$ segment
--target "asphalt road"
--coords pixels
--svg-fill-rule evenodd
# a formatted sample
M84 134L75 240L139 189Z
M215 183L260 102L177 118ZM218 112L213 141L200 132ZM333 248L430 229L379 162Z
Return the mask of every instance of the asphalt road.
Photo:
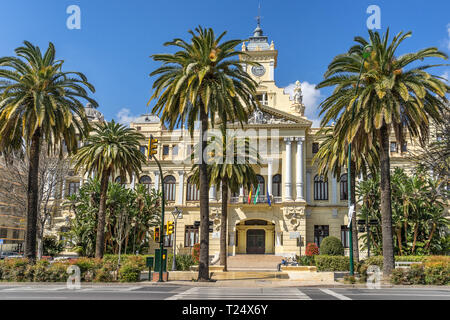
M152 285L148 286L130 285L82 285L80 289L68 289L65 285L59 284L57 285L0 285L0 301L13 300L117 300L221 300L351 300L450 300L450 288L388 288L376 289L354 288L327 288L305 287L262 288L252 287L243 288L211 286L207 287L164 285Z

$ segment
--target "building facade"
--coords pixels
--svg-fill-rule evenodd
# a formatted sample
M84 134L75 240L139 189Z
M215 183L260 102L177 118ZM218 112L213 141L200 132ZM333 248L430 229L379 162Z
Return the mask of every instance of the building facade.
M246 70L258 84L257 94L261 107L254 112L242 130L252 138L262 159L262 165L254 168L258 174L258 186L254 188L249 200L250 190L241 187L239 193L231 195L228 206L228 254L270 254L286 256L294 256L304 252L307 243L315 242L318 246L325 236L334 236L341 239L345 248L349 247L347 188L347 176L345 172L340 178L319 176L312 160L319 147L321 140L317 135L318 128L312 128L312 122L306 118L300 82L296 82L293 95L284 92L283 88L277 87L275 80L278 53L273 42L269 43L259 24L247 43L243 43L240 58ZM180 129L169 132L155 115L145 114L131 123L131 127L144 134L147 140L151 135L159 141L158 157L164 172L161 178L155 162L149 161L140 176L134 178L132 183L145 183L150 188L159 189L161 179L165 182L166 212L166 221L174 219L170 213L176 207L182 210L182 219L178 220L176 228L176 246L180 251L190 250L199 238L199 228L195 222L200 220L199 195L197 188L190 180L192 164L189 160L199 132L195 132L192 141L186 130ZM210 255L217 257L219 252L220 219L221 207L220 191L211 186L209 195L210 215L214 230L210 234ZM405 158L406 146L401 151L392 141L391 162L393 166L397 163L403 166L409 163ZM247 61L257 61L261 66L248 66ZM173 246L173 238L164 240L167 246ZM141 151L147 153L146 144L143 140ZM228 126L240 130L239 126Z

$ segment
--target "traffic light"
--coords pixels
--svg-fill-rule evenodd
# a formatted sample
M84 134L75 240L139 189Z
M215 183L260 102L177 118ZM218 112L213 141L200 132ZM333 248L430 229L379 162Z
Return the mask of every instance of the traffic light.
M160 227L155 227L153 237L155 242L158 243L160 242Z
M169 235L173 233L174 227L174 222L172 221L168 221L167 224L167 235Z
M148 158L150 158L155 155L157 154L158 140L156 139L151 135L149 139L148 152Z

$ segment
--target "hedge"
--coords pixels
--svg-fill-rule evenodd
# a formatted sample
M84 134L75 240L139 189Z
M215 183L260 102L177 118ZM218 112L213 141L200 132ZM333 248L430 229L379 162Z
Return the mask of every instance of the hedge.
M349 271L350 267L349 257L343 256L316 255L314 258L315 264L317 268L317 271Z

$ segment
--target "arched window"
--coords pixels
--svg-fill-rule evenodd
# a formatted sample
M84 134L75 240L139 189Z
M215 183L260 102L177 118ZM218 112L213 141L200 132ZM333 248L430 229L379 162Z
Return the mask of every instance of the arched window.
M197 187L194 183L191 182L191 178L193 177L189 177L187 181L187 188L186 197L186 201L199 201L199 191Z
M119 176L115 178L115 183L122 184L126 184L126 180L125 182L122 182L122 180L120 176Z
M323 176L316 175L314 178L314 200L328 200L328 182L324 180Z
M254 191L255 195L259 187L259 195L265 195L265 181L264 177L260 175L256 175L257 181L259 182Z
M348 200L348 183L347 174L343 174L340 178L340 200Z
M175 194L176 182L175 178L171 175L164 177L164 184L165 200L170 201L175 201Z
M272 192L274 197L281 197L282 191L282 182L281 175L279 174L277 174L273 176L272 183Z
M152 182L150 177L146 175L142 176L141 176L139 180L139 183L144 185L149 192L150 192L151 186L151 184Z

